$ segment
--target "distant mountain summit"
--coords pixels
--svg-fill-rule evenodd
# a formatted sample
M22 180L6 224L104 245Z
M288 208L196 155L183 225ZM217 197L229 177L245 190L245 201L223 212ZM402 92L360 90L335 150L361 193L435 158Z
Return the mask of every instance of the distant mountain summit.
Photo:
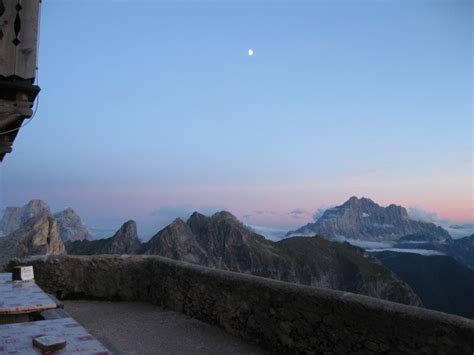
M265 252L271 243L261 236L250 230L228 211L221 211L209 217L196 212L191 215L186 223L178 218L143 245L142 250L143 254L156 254L179 260L196 263L217 268L239 272L252 272L251 258L256 255L265 258Z
M361 249L350 245L331 242L319 237L307 238L289 238L276 243L268 240L252 231L229 212L223 211L208 217L195 211L186 222L178 219L160 231L140 248L139 254L159 255L170 258L216 268L313 286L343 290L413 305L421 305L421 301L408 285L396 278L394 274Z
M58 255L66 253L64 245L60 237L56 220L46 213L42 215L30 218L18 229L6 236L0 239L0 271L10 259L17 257L22 257L32 255Z
M92 237L86 228L82 223L81 219L72 208L68 208L62 211L52 215L50 208L46 202L34 198L25 205L21 207L7 207L1 220L0 221L0 235L7 235L21 228L29 219L40 216L45 216L52 217L57 221L59 233L61 238L64 242L86 239L91 241Z
M21 207L7 207L1 220L0 221L0 231L2 231L4 235L8 235L18 229L31 218L40 216L44 215L51 216L51 212L49 207L44 201L35 199L28 202L25 206Z
M80 216L71 208L68 208L64 210L53 215L57 221L60 234L61 238L64 242L68 241L85 240L92 240L93 238L85 227L82 223Z
M66 243L66 249L68 254L77 255L88 255L111 254L135 254L141 245L138 238L136 221L130 220L121 226L121 227L112 237L104 239L90 241L85 239Z
M180 260L192 263L210 266L209 256L197 241L196 238L188 224L179 218L177 218L169 225L168 225L141 247L139 254L155 255L159 255L173 259Z
M396 241L408 235L422 235L425 241L438 242L443 242L452 240L449 233L441 227L434 225L436 224L417 221L410 219L405 208L392 204L387 207L382 207L369 199L363 198L352 197L343 204L326 210L322 216L314 223L310 223L294 231L290 231L286 236L295 235L314 235L318 234L330 239L336 239L340 237L359 240L372 241Z

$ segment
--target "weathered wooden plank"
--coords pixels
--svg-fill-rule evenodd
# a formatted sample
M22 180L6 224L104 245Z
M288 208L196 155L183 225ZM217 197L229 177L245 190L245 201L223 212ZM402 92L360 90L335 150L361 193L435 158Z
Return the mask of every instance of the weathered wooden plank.
M31 79L36 76L37 56L38 27L39 15L39 7L40 5L39 0L21 0L19 2L23 8L20 12L21 22L21 26L22 28L18 36L20 43L17 47L15 74L17 76L24 79Z
M9 77L13 75L25 79L33 79L35 76L37 57L38 26L39 16L40 0L0 0L0 76Z
M0 21L0 75L5 77L13 75L15 71L16 55L16 49L12 42L15 37L14 28L14 22L16 11L14 10L13 1L9 0L0 0Z

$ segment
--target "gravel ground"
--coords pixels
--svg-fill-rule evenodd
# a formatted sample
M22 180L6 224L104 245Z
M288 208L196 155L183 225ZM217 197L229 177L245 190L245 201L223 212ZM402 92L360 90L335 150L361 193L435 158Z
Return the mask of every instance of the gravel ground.
M229 334L219 328L188 317L182 314L160 308L151 304L131 302L68 301L64 301L65 310L75 319L112 351L118 354L266 354L266 352L257 347Z

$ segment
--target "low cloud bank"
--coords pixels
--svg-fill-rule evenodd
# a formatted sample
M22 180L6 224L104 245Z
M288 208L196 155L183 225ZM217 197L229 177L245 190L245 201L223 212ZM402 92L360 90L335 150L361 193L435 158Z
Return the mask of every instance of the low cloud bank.
M412 206L407 208L407 212L410 219L418 221L439 224L445 224L450 222L448 220L444 220L439 218L436 212L430 211L425 210L417 206Z
M262 235L268 239L274 241L278 241L286 238L285 235L288 231L285 229L276 228L261 226L255 225L251 225L247 224L246 226L256 233Z
M390 251L402 253L413 253L422 255L426 256L437 255L445 255L445 254L438 251L433 250L421 249L412 249L392 248L381 248L379 249L366 249L367 252L377 252Z
M465 224L443 226L444 230L445 229L449 232L453 239L459 239L474 234L474 223L467 223Z
M290 217L298 219L299 218L304 217L309 214L308 213L308 212L302 209L297 208L289 212L288 214Z
M343 236L339 236L330 240L333 240L341 243L346 242L352 245L365 249L376 249L389 248L391 247L396 243L392 242L388 242L368 241L351 239Z
M474 234L474 223L469 223L455 224L448 219L443 219L439 218L436 212L430 211L425 210L417 206L412 206L407 209L408 216L412 219L423 222L433 223L440 226L446 230L447 230L453 239L459 239Z

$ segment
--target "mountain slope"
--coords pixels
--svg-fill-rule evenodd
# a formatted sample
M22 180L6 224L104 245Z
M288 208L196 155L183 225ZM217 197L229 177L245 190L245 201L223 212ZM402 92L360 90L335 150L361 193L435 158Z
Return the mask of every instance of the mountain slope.
M427 308L455 314L474 319L474 270L465 267L452 258L447 256L425 256L411 253L385 252L378 252L374 254L382 263L393 271L404 281L411 286Z
M279 279L308 285L339 289L343 284L345 291L370 295L376 295L380 298L402 303L420 305L421 303L408 285L401 281L390 271L363 250L346 243L341 244L329 241L321 237L292 237L275 243L280 255L291 265L288 269L291 273L282 275ZM337 273L332 272L337 269Z
M88 255L111 254L133 254L137 252L141 245L138 238L136 222L132 220L129 220L121 226L121 227L111 238L90 241L88 240L78 240L66 243L66 247L68 254L77 255Z
M445 252L466 266L471 267L469 268L474 269L474 233L473 235L458 239L454 240L453 243L447 244L445 248Z
M428 250L433 250L438 251L452 257L465 266L474 270L474 235L466 237L449 241L442 243L426 242L423 236L415 237L417 236L409 236L409 238L403 238L393 246L396 248L409 249L416 249L420 248Z
M327 210L324 213L315 223L310 223L294 231L289 232L287 235L321 235L327 238L335 238L342 237L353 239L368 241L395 241L407 235L414 234L422 234L426 240L440 242L449 241L451 238L448 232L442 228L430 223L421 222L409 219L406 209L400 206L390 205L384 208L375 203L371 199L352 197L343 204Z

